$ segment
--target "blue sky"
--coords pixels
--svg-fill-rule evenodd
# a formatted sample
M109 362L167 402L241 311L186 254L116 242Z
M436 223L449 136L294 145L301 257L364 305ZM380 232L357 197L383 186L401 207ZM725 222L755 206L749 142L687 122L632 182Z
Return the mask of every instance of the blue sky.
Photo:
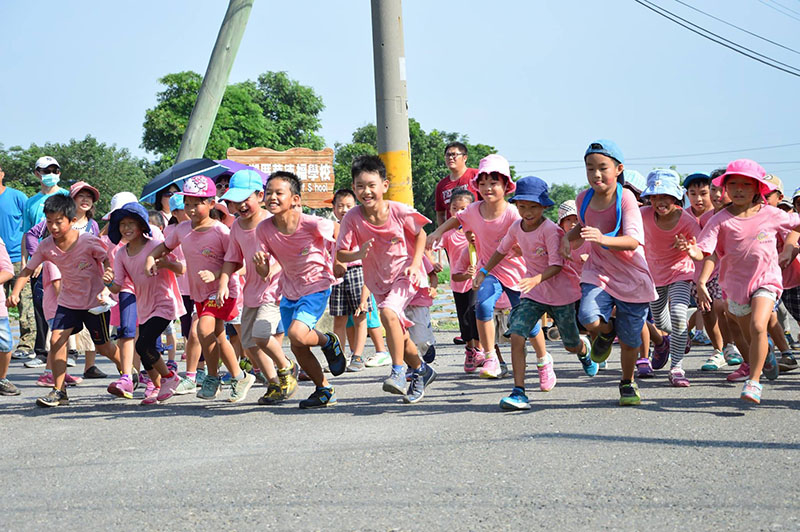
M799 78L759 64L685 30L630 0L588 1L567 0L442 2L406 0L403 5L410 114L426 129L465 132L472 141L494 145L524 175L536 174L550 182L584 183L581 155L592 138L614 138L624 151L629 167L645 173L654 167L676 163L680 172L708 171L736 157L751 157L782 178L790 191L800 184ZM0 42L2 119L0 142L7 147L82 138L87 134L147 156L140 146L145 109L153 107L161 75L184 70L204 71L228 2L221 0L146 0L125 2L9 0L0 3L3 32ZM321 132L328 145L349 141L353 129L375 120L373 67L369 1L256 0L231 76L231 82L253 79L266 70L287 71L292 78L312 87L325 101ZM791 48L800 50L800 0L764 0L784 13L756 0L687 0L692 5ZM725 37L800 68L800 56L718 23L671 0L653 0L660 5ZM743 149L795 143L780 149L748 150ZM676 157L724 151L731 153Z

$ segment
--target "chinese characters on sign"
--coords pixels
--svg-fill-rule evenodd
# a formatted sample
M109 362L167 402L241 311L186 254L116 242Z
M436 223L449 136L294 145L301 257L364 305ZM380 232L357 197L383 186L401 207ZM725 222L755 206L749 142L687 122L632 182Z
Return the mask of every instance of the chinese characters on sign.
M292 148L286 151L278 151L267 148L253 148L246 150L240 150L230 147L227 151L227 158L231 160L252 166L263 172L271 174L278 171L287 171L296 174L302 182L302 204L310 208L330 208L330 201L333 196L335 179L333 168L334 152L332 148L327 148L317 151L306 148Z

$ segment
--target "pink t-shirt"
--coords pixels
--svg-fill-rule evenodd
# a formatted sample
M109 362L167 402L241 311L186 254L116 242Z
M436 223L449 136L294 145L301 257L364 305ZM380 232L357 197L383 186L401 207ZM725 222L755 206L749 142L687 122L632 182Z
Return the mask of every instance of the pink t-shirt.
M270 268L270 280L266 283L257 272L252 260L254 255L260 251L266 251L265 247L256 237L256 228L246 230L242 228L238 220L232 225L231 236L225 256L225 261L244 264L246 271L244 278L243 293L243 305L250 308L257 308L266 303L277 303L280 297L279 286L281 267L269 252L268 254Z
M690 281L694 279L695 266L694 262L688 254L674 247L676 235L683 235L688 241L700 235L700 226L692 214L680 209L681 214L675 226L670 231L659 228L655 220L655 212L651 206L645 206L640 209L642 217L646 241L645 253L648 265L656 287L667 286L678 281Z
M108 249L107 257L109 261L109 264L112 269L115 267L116 257L117 253L126 245L121 241L115 245L110 240L106 234L100 237ZM126 279L123 284L119 284L122 288L120 292L134 293L134 288L131 279ZM115 301L118 296L114 295Z
M399 281L407 278L405 271L413 259L413 241L422 229L430 220L411 207L398 202L387 200L389 211L388 219L382 226L376 226L369 223L363 215L361 206L351 209L342 219L336 249L353 250L368 240L373 239L372 246L366 258L363 259L363 272L365 285L376 295L384 296L390 292L393 285Z
M534 231L524 231L521 225L522 220L515 222L501 242L497 250L500 254L509 254L513 245L517 243L522 250L526 268L524 277L532 277L541 273L550 266L562 266L561 271L554 276L545 280L535 287L520 296L546 305L559 306L570 304L580 299L581 295L578 275L572 268L561 256L559 251L561 240L564 235L563 229L549 219L545 219Z
M454 272L452 264L457 261L461 254L466 250L467 252L467 263L463 270L455 273L463 273L469 265L468 241L462 230L455 229L447 232L442 236L441 243L442 247L446 250L448 258L451 263L451 276L450 287L453 292L464 293L468 291L472 288L472 282L468 280L459 282L451 280Z
M520 219L517 209L513 204L508 204L504 212L498 217L492 220L485 219L481 213L481 206L486 202L478 201L469 205L456 215L464 232L471 231L475 234L478 262L476 266L478 270L486 265L513 223ZM498 265L493 268L490 274L497 278L503 286L516 290L525 268L525 261L520 257L508 255Z
M181 296L189 296L190 292L187 275L185 273L176 277ZM180 245L175 248L172 251L178 261L185 262L185 257L181 246ZM164 230L164 239L166 239L168 235L176 229L177 225L173 224L174 225L167 225Z
M780 296L783 288L781 270L778 263L777 234L783 231L788 231L800 225L800 215L794 213L790 214L771 206L763 205L755 215L748 218L735 217L725 208L711 218L702 231L698 241L699 247L707 256L716 251L720 266L719 284L729 299L740 304L749 304L752 295L758 288L765 288Z
M183 248L186 264L186 274L192 299L197 303L201 303L216 295L218 285L216 281L208 283L203 282L199 275L199 271L206 270L218 273L222 268L230 232L227 226L217 221L208 229L201 231L197 231L192 228L191 221L187 220L177 225L175 230L170 232L164 243L168 249L173 250L179 246ZM238 284L232 275L228 286L230 299L238 297L239 289Z
M153 317L159 317L172 321L186 313L174 273L166 269L159 269L156 276L150 276L145 271L145 260L148 254L161 244L161 239L150 239L136 255L130 256L126 246L117 253L114 269L114 283L120 286L124 285L127 279L135 286L136 303L138 323L143 324ZM167 257L173 261L178 259L172 254Z
M14 274L13 264L12 263L4 242L0 238L0 270ZM5 304L5 290L0 288L0 318L8 318L8 310Z
M284 272L291 272L291 275L282 274L280 284L281 294L288 299L295 301L306 295L329 289L334 280L331 257L326 248L326 243L334 240L334 223L329 220L305 214L301 214L296 230L292 235L283 234L277 228L272 217L262 221L256 228L256 240L264 246L265 251L275 258Z
M782 271L782 281L784 290L786 290L800 286L800 254L784 269ZM781 253L784 247L785 240L790 231L780 231L777 237L777 249L778 253Z
M587 260L591 250L591 242L583 242L580 247L571 251L570 264L577 274L579 278L581 277L584 263Z
M702 215L699 220L699 224L702 232L702 230L708 222L716 213L713 208ZM703 261L694 261L695 267L695 274L693 279L696 283L701 273ZM720 266L719 260L717 261L712 272L710 280L719 276Z
M58 305L58 295L53 282L62 280L60 270L52 263L47 261L43 263L41 273L42 277L43 299L42 306L45 320L49 320L54 319Z
M87 310L98 305L96 297L103 289L103 262L107 255L107 249L99 238L90 233L81 233L77 240L67 252L63 251L56 246L51 235L43 240L27 264L27 269L34 270L45 261L49 261L55 264L62 273L62 287L58 299L58 305L75 310Z
M639 244L635 250L625 251L616 251L604 248L598 244L592 242L589 257L583 268L580 282L591 284L599 287L618 300L633 303L649 303L657 298L655 286L646 261L644 250L645 238L641 213L634 194L629 189L624 189L621 201L621 227L618 236L629 236L635 239ZM597 211L588 206L585 212L586 220L579 220L583 226L597 227L605 234L613 231L616 225L616 197L609 207L601 211ZM587 190L578 193L576 201L579 213Z
M422 266L425 274L421 281L419 288L413 298L409 301L408 306L429 307L433 305L433 299L430 294L430 282L427 276L433 272L433 266L429 259L423 254L422 261Z

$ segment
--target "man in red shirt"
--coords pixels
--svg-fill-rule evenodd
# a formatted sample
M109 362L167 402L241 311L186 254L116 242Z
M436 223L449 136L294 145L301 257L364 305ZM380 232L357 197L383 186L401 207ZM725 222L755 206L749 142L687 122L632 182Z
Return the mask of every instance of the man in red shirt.
M457 189L468 189L478 198L477 191L473 189L470 183L472 178L476 175L477 170L467 167L468 154L466 146L460 142L450 142L445 149L445 162L449 170L450 174L442 179L437 185L435 191L435 209L437 217L437 227L450 217L449 207L451 194Z

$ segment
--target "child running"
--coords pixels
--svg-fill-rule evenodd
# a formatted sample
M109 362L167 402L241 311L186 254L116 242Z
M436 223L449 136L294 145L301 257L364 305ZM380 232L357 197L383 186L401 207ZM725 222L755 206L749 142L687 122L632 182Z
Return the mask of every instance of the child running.
M658 330L669 332L664 336L652 336L654 347L652 365L653 369L661 369L670 360L669 382L676 387L688 387L690 383L682 367L682 361L687 343L687 315L690 302L691 282L694 276L695 265L691 257L676 244L680 239L693 240L699 235L700 227L694 216L680 207L684 193L680 183L680 177L675 171L667 169L655 169L647 175L647 186L640 196L649 197L650 205L641 208L641 213L646 244L644 250L648 265L654 281L658 298L649 304ZM639 359L636 363L649 365L649 361Z
M37 399L37 406L52 407L69 404L64 381L66 372L67 342L71 334L79 332L84 325L90 332L97 351L111 360L121 370L117 347L109 340L108 313L93 314L88 311L97 306L96 296L103 288L102 278L107 259L107 251L98 236L85 232L81 233L73 227L76 220L76 205L71 197L56 194L45 200L44 211L50 236L43 240L17 279L6 304L12 307L18 305L21 289L39 265L46 261L53 262L62 273L62 288L58 298L58 307L53 322L49 359L54 381L53 389L46 395Z
M245 281L242 289L244 294L241 325L241 341L255 367L274 376L274 370L268 366L273 362L277 370L277 382L269 382L266 394L258 400L260 404L275 404L290 398L297 388L297 381L293 374L294 365L284 354L280 344L275 338L281 317L279 304L280 296L279 283L281 268L270 256L270 276L266 281L256 272L252 257L265 249L256 237L255 232L258 225L270 216L261 207L264 197L262 178L256 171L247 169L238 171L231 177L229 186L221 199L228 202L230 212L239 214L238 219L233 223L223 268L219 280L217 300L223 302L228 298L228 285L230 277L245 265Z
M7 373L11 357L11 352L13 345L13 339L8 316L8 312L5 302L5 290L0 290L0 395L7 396L15 396L21 393L17 387L7 379ZM4 241L0 238L0 286L14 278L14 268L6 248Z
M315 346L321 347L333 375L338 376L346 370L346 361L336 334L319 332L315 327L325 310L334 278L332 271L332 260L326 250L326 242L335 242L336 225L328 220L304 214L300 209L302 184L295 174L279 170L271 175L266 186L266 206L272 216L260 222L256 229L256 240L265 250L254 253L253 260L259 275L265 280L271 275L270 256L276 260L282 269L280 312L282 322L290 341L291 348L300 366L316 385L315 391L298 405L302 409L321 408L335 405L337 401L334 387L329 384L318 361L310 349Z
M559 254L560 243L564 233L555 223L544 217L544 211L555 204L549 197L547 184L538 177L530 176L517 180L515 196L509 200L515 205L522 219L513 224L484 268L490 271L505 258L515 245L522 249L526 267L525 277L518 282L522 293L520 303L514 307L509 318L509 332L511 336L512 362L514 369L514 387L510 395L500 401L500 407L509 410L523 410L531 408L525 390L525 342L535 324L539 323L543 314L547 313L555 322L564 346L569 352L576 353L581 361L589 360L590 345L588 339L580 336L577 326L574 303L580 299L579 279L576 273ZM544 357L537 360L541 391L551 391L557 382L551 355L544 353Z
M579 320L588 331L597 335L592 345L591 358L597 363L603 362L609 357L615 336L620 338L622 376L619 387L621 406L640 405L641 398L634 377L635 364L649 305L657 296L642 247L645 241L641 214L634 193L622 186L624 163L623 153L613 141L602 139L591 143L585 153L584 158L589 189L581 192L575 201L579 209L579 223L562 240L561 251L563 258L571 258L572 249L579 247L584 242L592 242L592 248L581 275L581 296ZM616 307L616 318L611 317Z
M436 379L437 373L420 358L417 348L410 338L408 330L413 324L405 315L405 308L414 297L424 273L422 269L422 257L425 249L426 237L423 226L431 222L414 209L401 203L383 198L389 187L384 164L378 156L361 156L354 160L351 167L354 191L361 205L350 210L342 219L340 232L336 247L338 260L344 263L362 260L365 284L375 297L386 334L388 347L392 362L391 375L383 382L383 391L402 395L405 403L416 403L423 398L425 389ZM404 361L413 372L410 384L406 392L406 377L402 367Z
M210 218L210 212L214 207L216 188L214 182L206 176L198 175L185 181L183 192L185 208L190 220L180 224L167 236L166 240L148 253L145 262L145 270L152 275L156 274L156 261L180 245L183 250L186 262L186 273L198 316L197 331L208 373L197 395L199 399L212 400L218 396L221 385L218 369L220 358L232 377L229 401L236 402L242 401L255 381L254 375L241 371L232 346L225 335L225 323L237 315L236 298L238 294L238 284L231 280L229 288L230 297L222 303L217 301L218 278L221 274L230 233L226 225Z

